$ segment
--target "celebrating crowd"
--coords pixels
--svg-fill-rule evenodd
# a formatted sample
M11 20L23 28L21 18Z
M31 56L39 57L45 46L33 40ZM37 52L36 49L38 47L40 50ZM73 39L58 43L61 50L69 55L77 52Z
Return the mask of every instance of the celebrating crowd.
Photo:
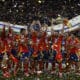
M56 66L59 70L58 73L60 78L61 76L62 78L62 72L66 71L65 72L67 73L71 69L75 70L75 72L79 72L80 70L80 61L79 63L80 57L80 41L77 37L72 34L66 33L64 33L64 28L60 33L53 30L51 30L51 34L49 35L48 36L47 30L48 26L44 24L42 27L42 24L41 26L39 21L33 21L33 22L29 28L30 29L26 29L28 30L22 28L18 34L15 34L11 27L8 28L8 31L5 30L5 26L3 26L3 28L1 32L0 41L0 68L3 73L3 76L8 78L9 77L13 75L16 76L20 70L24 73L26 77L36 73L39 74L46 72L49 72L51 74L56 74Z

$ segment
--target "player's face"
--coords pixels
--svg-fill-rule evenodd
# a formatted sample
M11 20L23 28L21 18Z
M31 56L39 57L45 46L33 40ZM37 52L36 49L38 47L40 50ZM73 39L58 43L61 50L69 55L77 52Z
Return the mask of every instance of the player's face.
M25 29L22 33L24 36L26 34L26 30Z

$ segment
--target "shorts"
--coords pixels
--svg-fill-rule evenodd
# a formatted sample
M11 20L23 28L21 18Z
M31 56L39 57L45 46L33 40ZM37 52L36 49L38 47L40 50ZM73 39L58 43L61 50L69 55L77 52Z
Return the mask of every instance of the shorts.
M11 51L12 55L17 56L17 53L15 49L12 49Z
M3 58L3 54L0 53L0 60L4 59Z
M38 58L37 56L38 61L43 59L43 57L39 51L38 54Z
M78 62L78 56L74 53L75 54L70 54L70 60L73 61Z
M55 58L57 53L54 49L53 51L53 61L55 61Z
M49 52L50 51L45 51L43 52L44 56L44 58L43 56L44 60L48 60L50 55Z
M29 58L29 52L25 52L27 53L22 53L21 61L22 60L23 61L27 58Z

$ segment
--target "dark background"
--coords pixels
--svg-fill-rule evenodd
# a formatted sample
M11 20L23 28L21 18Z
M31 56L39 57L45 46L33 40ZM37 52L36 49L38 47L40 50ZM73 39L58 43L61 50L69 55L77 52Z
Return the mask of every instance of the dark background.
M80 0L41 0L41 2L40 4L39 2L40 0L0 0L0 21L4 21L16 24L20 24L24 25L24 24L26 25L31 22L32 22L33 19L37 19L42 20L45 18L43 17L48 17L47 19L55 18L59 17L57 16L60 15L64 17L67 17L68 19L72 19L71 18L76 16L80 14Z

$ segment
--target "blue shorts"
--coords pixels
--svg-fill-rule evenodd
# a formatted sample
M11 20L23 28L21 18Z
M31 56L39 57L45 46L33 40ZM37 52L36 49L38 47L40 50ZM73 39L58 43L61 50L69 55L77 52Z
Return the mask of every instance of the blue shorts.
M54 58L53 57L49 59L49 62L53 63L54 62Z
M60 52L62 53L63 63L66 59L66 52L62 51L64 52Z
M31 57L33 52L34 52L33 48L30 47L29 50L29 54Z
M49 52L50 51L45 51L43 52L44 56L44 60L48 60L50 55Z
M42 60L43 58L43 57L39 51L38 53L38 57L37 58L38 60Z
M0 60L4 59L3 58L3 54L0 53Z
M70 60L73 61L77 62L78 60L78 58L76 54L70 54Z
M14 49L11 50L12 55L17 56L17 51Z
M55 62L55 58L57 53L54 49L53 51L53 59Z
M26 57L27 59L29 56L29 52L25 52L27 53L22 53L22 55L21 60L24 61Z

